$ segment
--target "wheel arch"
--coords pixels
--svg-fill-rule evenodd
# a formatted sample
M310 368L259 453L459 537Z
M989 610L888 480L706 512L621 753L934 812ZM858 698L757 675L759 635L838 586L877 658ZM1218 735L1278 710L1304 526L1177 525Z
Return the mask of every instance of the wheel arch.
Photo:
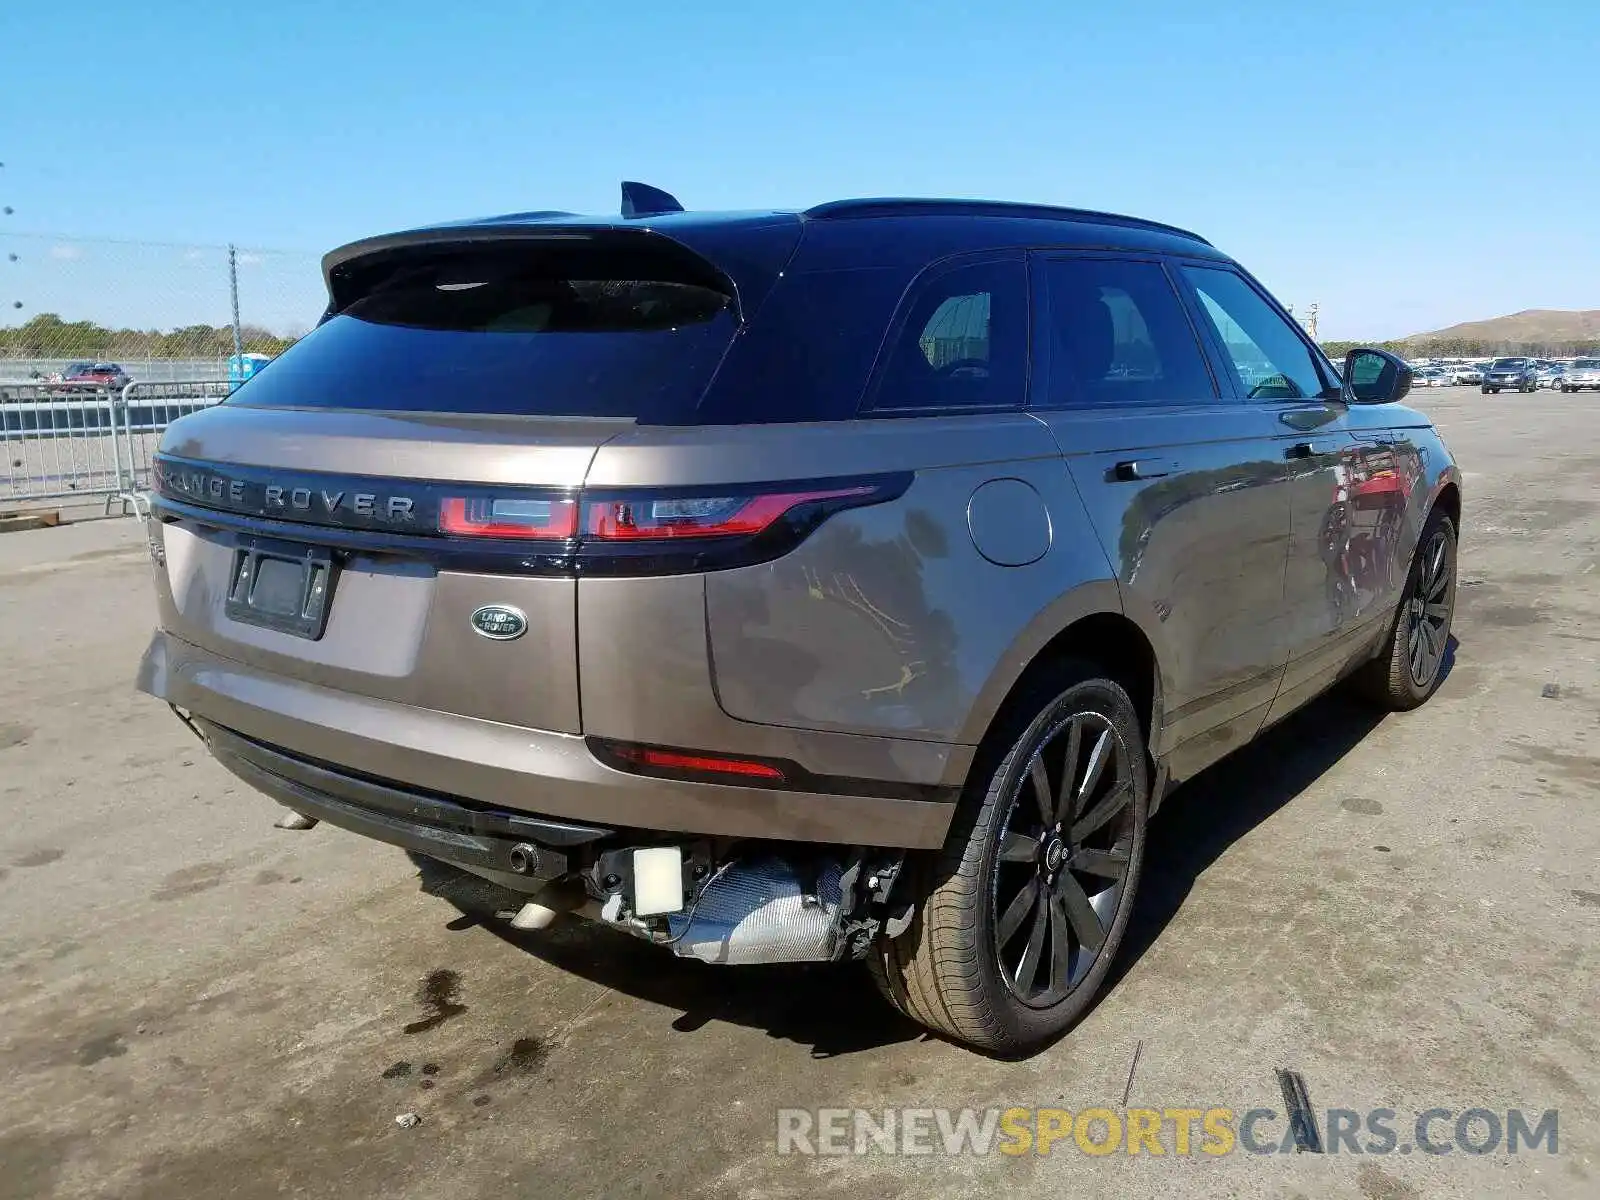
M1443 511L1450 519L1459 538L1461 527L1462 504L1459 483L1451 476L1443 480L1437 489L1431 506L1433 510Z
M1035 685L1055 664L1070 660L1090 661L1100 666L1127 690L1139 715L1142 730L1154 766L1163 722L1163 689L1160 653L1148 632L1122 609L1116 584L1109 580L1079 588L1045 613L1053 619L1036 621L1014 644L979 695L963 731L962 741L982 746L990 732L1003 724L1006 716L1029 697ZM1070 601L1064 613L1060 605Z

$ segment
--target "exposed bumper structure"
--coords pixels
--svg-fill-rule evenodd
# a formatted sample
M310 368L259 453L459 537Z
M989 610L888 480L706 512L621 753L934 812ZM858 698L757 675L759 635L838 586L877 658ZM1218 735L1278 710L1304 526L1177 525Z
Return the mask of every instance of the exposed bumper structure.
M804 961L832 961L844 951L839 917L843 900L840 865L830 861L818 864L813 884L807 885L790 865L776 859L734 863L726 874L712 881L690 914L668 918L675 955L721 965L746 965Z

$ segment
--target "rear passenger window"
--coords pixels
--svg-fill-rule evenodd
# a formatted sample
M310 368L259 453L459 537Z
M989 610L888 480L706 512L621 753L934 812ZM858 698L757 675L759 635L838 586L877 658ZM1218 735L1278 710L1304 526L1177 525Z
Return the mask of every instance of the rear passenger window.
M896 333L872 401L875 409L948 409L1018 407L1022 403L1026 369L1027 288L1025 264L1019 259L975 263L947 269L923 281Z
M1157 263L1093 258L1046 259L1041 267L1045 293L1045 340L1049 364L1043 404L1057 408L1099 408L1131 404L1176 403L1215 399L1215 389L1188 317L1164 270Z
M1249 283L1232 271L1215 268L1185 267L1183 271L1198 294L1202 307L1238 379L1240 394L1254 400L1298 399L1318 396L1326 387L1307 344Z

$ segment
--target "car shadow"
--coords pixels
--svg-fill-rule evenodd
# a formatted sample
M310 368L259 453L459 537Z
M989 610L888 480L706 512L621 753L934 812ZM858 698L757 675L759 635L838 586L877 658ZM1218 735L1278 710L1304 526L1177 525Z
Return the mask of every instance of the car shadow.
M1168 796L1149 828L1143 872L1117 961L1108 975L1101 996L1108 994L1157 940L1181 908L1200 876L1234 843L1291 802L1360 743L1388 714L1337 688L1288 717L1247 746L1196 775ZM1455 665L1458 640L1449 636L1440 678L1441 685Z
M508 924L516 895L437 861L412 855L422 890L449 902L461 914L446 926L454 931L480 927L535 959L618 992L679 1012L671 1028L688 1035L720 1021L763 1030L771 1037L805 1046L816 1059L852 1054L934 1036L890 1009L877 994L865 970L829 964L791 964L730 969L674 957L660 947L592 922L563 917L542 931L519 931ZM1193 778L1168 797L1149 830L1144 872L1118 958L1101 991L1103 999L1154 944L1185 902L1199 877L1235 842L1295 798L1364 739L1385 718L1382 712L1335 690L1283 721L1255 742ZM1443 670L1453 667L1457 642L1450 638Z
M728 968L675 957L668 951L597 923L564 916L542 931L520 931L508 923L518 901L513 894L442 863L412 855L422 890L449 902L461 915L446 926L454 931L479 927L535 959L618 992L678 1012L671 1028L688 1035L720 1021L763 1030L771 1037L805 1046L814 1058L829 1058L932 1037L924 1029L893 1011L877 994L864 967L804 963Z

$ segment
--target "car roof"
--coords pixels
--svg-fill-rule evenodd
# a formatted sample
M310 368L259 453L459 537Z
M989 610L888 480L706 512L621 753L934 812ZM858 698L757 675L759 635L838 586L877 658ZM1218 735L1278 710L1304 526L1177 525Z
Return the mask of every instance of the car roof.
M623 223L668 229L682 229L708 225L766 225L798 217L803 220L954 218L994 222L1014 220L1047 221L1127 228L1164 233L1209 247L1210 243L1193 232L1166 223L1133 216L1071 207L1021 202L947 198L881 197L829 201L806 209L780 209L741 211L665 211L626 216L579 214L554 210L540 210L448 222L428 228L469 228L482 225L539 224L605 227Z
M914 265L965 252L1026 247L1082 248L1167 253L1231 262L1199 235L1161 222L1119 214L1059 206L983 200L891 197L836 200L806 208L745 211L651 211L628 215L584 215L548 210L509 213L437 224L358 241L329 252L322 261L326 276L355 259L405 245L513 237L642 233L664 237L695 250L714 247L718 255L742 257L745 249L792 247L803 234L809 270L831 266ZM675 205L670 195L650 192Z
M1132 228L1171 234L1209 246L1209 242L1188 230L1148 219L1071 207L1003 201L915 198L876 198L833 201L805 210L803 216L813 219L886 218L928 216L1043 220Z

